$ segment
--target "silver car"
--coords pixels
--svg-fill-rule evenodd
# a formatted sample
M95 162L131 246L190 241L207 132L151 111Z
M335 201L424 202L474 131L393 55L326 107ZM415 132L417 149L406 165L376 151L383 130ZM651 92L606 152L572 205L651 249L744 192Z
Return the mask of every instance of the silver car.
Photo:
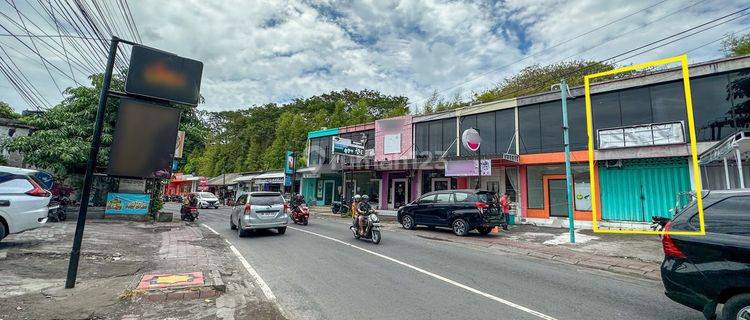
M277 229L279 234L284 234L289 220L288 209L285 200L279 192L252 192L239 196L233 207L230 217L230 226L232 230L238 230L239 237L245 237L250 230L267 229Z

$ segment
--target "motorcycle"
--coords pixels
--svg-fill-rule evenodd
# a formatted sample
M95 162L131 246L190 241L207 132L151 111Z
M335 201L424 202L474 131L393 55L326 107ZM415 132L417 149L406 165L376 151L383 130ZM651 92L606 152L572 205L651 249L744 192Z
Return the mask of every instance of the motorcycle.
M197 207L193 206L188 206L183 204L180 211L181 215L181 220L183 221L187 220L188 221L193 222L197 219L199 214L198 211Z
M379 218L373 209L369 208L365 210L360 210L361 212L365 212L365 218L363 223L365 223L364 230L364 235L360 235L358 227L354 223L350 228L354 235L355 239L369 239L375 244L379 244L381 240L381 226Z
M303 203L292 207L291 214L292 221L296 224L308 225L309 214L309 210L306 205Z
M53 196L48 206L48 215L49 221L54 222L61 222L67 219L66 209L70 201L66 197L58 196Z
M351 213L349 204L345 201L333 201L331 209L333 214L340 214L342 218L343 217L348 217Z

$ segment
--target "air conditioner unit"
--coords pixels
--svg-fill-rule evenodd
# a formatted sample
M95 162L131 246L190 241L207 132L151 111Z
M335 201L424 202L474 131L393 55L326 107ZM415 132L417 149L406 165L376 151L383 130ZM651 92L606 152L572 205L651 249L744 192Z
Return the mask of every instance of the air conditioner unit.
M620 159L616 160L605 160L605 167L608 168L621 168L623 164L622 165L622 160L618 160Z

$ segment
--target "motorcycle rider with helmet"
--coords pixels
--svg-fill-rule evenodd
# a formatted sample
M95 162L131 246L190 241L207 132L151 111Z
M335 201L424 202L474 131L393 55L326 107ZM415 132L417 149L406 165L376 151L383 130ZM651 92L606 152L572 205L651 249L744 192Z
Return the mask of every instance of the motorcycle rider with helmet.
M369 213L370 213L371 207L369 203L369 195L363 195L360 202L358 203L357 208L358 215L357 220L358 227L360 235L364 236L365 232L365 227L366 223L364 221Z
M359 194L355 194L352 198L351 207L350 207L352 219L352 225L356 228L358 228L358 216L359 214L358 209L358 205L361 200L361 196Z

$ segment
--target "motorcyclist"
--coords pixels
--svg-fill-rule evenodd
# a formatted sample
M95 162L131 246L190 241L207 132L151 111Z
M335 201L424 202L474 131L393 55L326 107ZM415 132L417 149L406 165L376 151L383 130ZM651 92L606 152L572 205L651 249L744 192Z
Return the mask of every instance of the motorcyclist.
M358 215L357 218L357 222L360 234L360 235L364 236L365 232L365 225L366 225L364 220L369 213L371 208L369 202L369 195L363 195L360 202L358 203L357 208Z

